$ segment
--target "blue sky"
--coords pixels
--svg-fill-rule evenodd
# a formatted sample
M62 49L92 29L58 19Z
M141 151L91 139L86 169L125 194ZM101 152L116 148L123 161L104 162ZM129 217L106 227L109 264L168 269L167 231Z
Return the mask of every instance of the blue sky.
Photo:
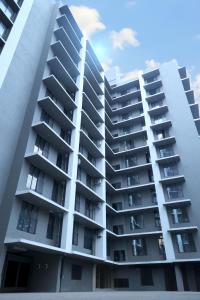
M143 69L147 67L156 65L157 62L161 63L172 59L176 59L180 66L184 65L189 69L196 88L200 90L200 0L70 0L66 3L76 7L72 9L80 25L87 31L89 27L89 38L96 49L99 56L100 60L106 64L106 68L114 66L118 66L124 75L128 73ZM81 6L89 9L91 10L81 10ZM123 32L124 27L130 31Z

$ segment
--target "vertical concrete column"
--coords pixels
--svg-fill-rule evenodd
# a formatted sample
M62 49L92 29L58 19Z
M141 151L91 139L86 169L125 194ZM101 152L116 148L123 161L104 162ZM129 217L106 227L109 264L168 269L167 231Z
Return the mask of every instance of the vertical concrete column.
M79 89L76 95L76 103L77 107L74 113L74 122L75 128L73 131L71 145L72 143L73 152L70 157L69 164L69 174L71 178L70 182L68 182L66 192L66 197L65 202L67 206L68 212L63 219L63 226L61 243L61 247L65 249L69 254L72 250L73 223L74 219L74 210L76 191L77 168L78 164L78 159L79 145L80 137L81 117L82 103L83 83L84 71L86 51L86 40L83 36L82 41L82 48L80 53L81 59L79 67L80 73L79 77L77 81L77 85Z
M177 289L179 291L184 291L184 287L183 278L180 266L181 265L175 264L175 267L174 265L176 279Z
M146 127L147 135L147 146L148 144L152 163L152 169L154 177L155 186L155 190L157 195L158 207L162 229L163 237L165 246L166 258L169 262L173 261L175 258L174 250L172 241L171 236L169 232L170 227L167 212L165 206L164 208L165 198L163 188L160 182L159 181L161 178L159 167L156 161L157 159L157 153L155 147L153 143L154 139L154 135L152 130L151 129L151 119L149 114L148 113L149 108L146 99L146 92L144 88L144 80L141 72L139 75L139 79L141 91L144 113Z

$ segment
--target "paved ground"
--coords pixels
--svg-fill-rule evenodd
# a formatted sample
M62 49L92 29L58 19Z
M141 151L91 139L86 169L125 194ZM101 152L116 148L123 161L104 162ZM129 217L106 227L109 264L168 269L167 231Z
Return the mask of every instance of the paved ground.
M200 300L200 293L192 292L133 292L109 291L103 292L99 292L69 293L32 293L4 294L0 294L0 300Z

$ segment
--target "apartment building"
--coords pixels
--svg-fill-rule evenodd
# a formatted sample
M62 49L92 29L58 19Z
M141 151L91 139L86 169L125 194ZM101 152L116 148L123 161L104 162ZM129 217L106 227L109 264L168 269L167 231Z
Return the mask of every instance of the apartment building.
M0 273L1 291L91 291L97 289L150 290L200 290L199 186L200 182L200 123L199 112L185 67L180 67L174 61L161 65L159 69L138 74L138 79L125 83L110 84L89 42L84 37L67 6L52 0L26 0L22 1L0 0L0 31L2 47L0 57L0 120L1 136L0 159ZM4 38L6 24L10 24L9 35ZM15 13L15 23L10 13L12 8Z

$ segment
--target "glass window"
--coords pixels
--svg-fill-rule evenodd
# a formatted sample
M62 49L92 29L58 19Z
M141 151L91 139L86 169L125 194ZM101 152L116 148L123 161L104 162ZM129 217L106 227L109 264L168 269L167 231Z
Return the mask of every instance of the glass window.
M115 202L117 203L113 203L112 206L115 210L122 210L122 202Z
M93 202L87 199L85 201L85 215L89 218L94 220L95 218L95 206Z
M39 136L37 136L36 141L34 147L34 152L36 152L46 157L47 158L48 158L49 148L49 144L43 139Z
M141 285L146 286L152 286L153 284L153 278L152 269L149 267L145 267L144 269L144 267L140 269L141 281Z
M69 154L64 154L58 153L56 165L60 168L65 172L68 172L68 166L69 158Z
M80 212L80 206L81 198L80 194L76 194L75 205L75 210L79 212Z
M192 234L191 233L187 233L186 232L182 233L176 234L176 238L178 249L178 250L180 253L189 252L195 252L196 250L196 249Z
M157 212L154 212L154 214L155 226L159 228L161 227L160 217L159 212L155 211Z
M144 219L143 215L133 215L135 216L130 216L130 230L135 231L133 230L142 229L144 226Z
M166 177L172 177L178 175L178 169L176 165L169 165L171 166L167 166L163 168L163 176Z
M174 185L171 185L166 188L168 197L168 199L178 199L183 197L183 195L182 186L177 184L172 184Z
M147 255L146 248L146 243L145 239L139 238L137 239L133 239L132 242L132 252L133 256L142 256Z
M93 240L94 234L92 230L88 228L85 227L84 230L84 248L92 251L93 249Z
M7 29L7 28L0 20L0 36L4 38L4 35Z
M165 255L165 251L164 242L163 236L160 236L158 239L158 244L159 254L161 255Z
M18 221L17 228L19 230L27 232L33 234L35 234L36 230L38 215L39 208L38 207L27 202L23 201L22 203L21 210Z
M128 176L127 179L127 185L130 186L140 184L139 176L137 175L130 175L132 176Z
M73 239L72 244L74 245L78 245L78 241L79 229L79 225L76 223L74 223L73 234Z
M71 269L71 279L74 280L81 280L82 278L82 266L78 265L76 265L72 264Z
M66 181L60 182L59 180L59 182L55 180L54 180L52 192L52 200L61 205L64 206L65 200L66 185Z
M113 228L113 232L116 234L123 234L124 232L124 226L122 225L114 225Z
M49 239L53 239L54 231L55 221L56 217L55 214L50 212L49 214L49 218L48 222L47 231L46 237Z
M114 261L125 261L126 257L125 259L125 250L115 250L114 253Z
M125 158L125 164L126 168L134 166L138 165L137 164L137 157L135 156L133 157L129 157Z
M159 150L160 158L162 158L174 155L173 148L170 146L166 146L164 147L160 147Z
M134 193L129 193L128 196L128 203L129 207L142 205L142 194L138 192L132 192Z
M53 119L49 116L49 114L42 110L41 117L41 121L43 121L48 124L52 129L53 127L54 123Z
M190 222L189 221L187 213L186 208L174 208L171 210L172 222L173 224L184 223Z
M40 193L42 193L43 186L44 174L43 172L42 172L38 169L32 166L30 166L30 170L27 179L26 187L29 189L34 190Z

